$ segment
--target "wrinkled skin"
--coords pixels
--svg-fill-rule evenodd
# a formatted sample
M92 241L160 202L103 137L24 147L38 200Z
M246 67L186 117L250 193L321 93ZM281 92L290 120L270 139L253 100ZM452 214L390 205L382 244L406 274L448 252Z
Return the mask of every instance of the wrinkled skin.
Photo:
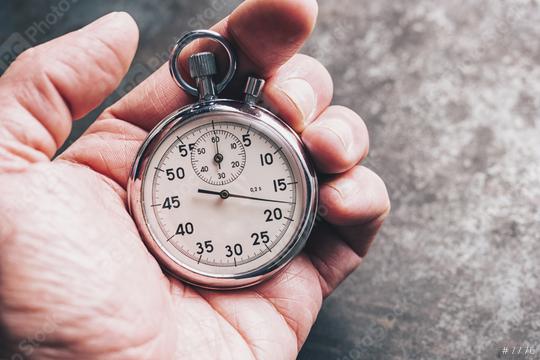
M129 94L104 112L83 136L60 157L50 160L69 134L71 123L99 105L118 85L128 69L137 47L138 29L127 13L111 13L86 27L21 54L0 80L0 358L121 359L295 359L315 320L323 299L360 263L389 210L389 199L383 182L373 172L359 165L368 153L368 130L360 117L346 107L330 106L333 82L324 67L312 58L295 54L312 31L318 9L315 0L249 0L213 28L228 37L240 51L240 78L251 72L266 77L265 101L301 135L321 174L321 204L326 222L317 224L306 249L281 274L257 286L242 291L216 292L198 289L164 275L154 258L148 253L126 208L126 183L135 152L149 130L168 113L192 101L173 82L164 66Z

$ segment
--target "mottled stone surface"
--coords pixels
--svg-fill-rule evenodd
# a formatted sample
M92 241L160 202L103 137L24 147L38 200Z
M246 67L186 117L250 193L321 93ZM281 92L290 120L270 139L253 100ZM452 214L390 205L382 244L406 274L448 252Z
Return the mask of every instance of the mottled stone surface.
M335 102L352 107L364 116L372 136L372 151L367 163L387 181L393 202L393 215L363 266L328 300L299 358L306 359L494 359L503 345L540 345L540 2L532 0L411 1L321 0L319 26L305 51L321 60L332 71L336 86ZM128 89L142 75L146 75L178 34L187 29L210 25L235 6L239 1L212 0L200 1L71 1L69 10L35 38L40 42L78 27L108 11L122 9L134 15L141 29L141 46L134 66L120 93ZM41 21L56 1L31 1L5 0L0 15L0 39L27 31L34 21Z

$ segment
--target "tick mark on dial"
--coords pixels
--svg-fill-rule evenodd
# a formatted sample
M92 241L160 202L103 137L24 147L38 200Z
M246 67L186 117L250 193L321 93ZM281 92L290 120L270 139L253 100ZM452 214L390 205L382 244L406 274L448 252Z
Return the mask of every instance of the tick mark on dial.
M155 166L155 173L147 172L154 177L153 199L149 199L145 206L152 207L152 211L161 230L161 237L166 239L165 245L173 250L172 255L180 260L184 257L189 258L193 267L198 268L204 264L217 268L229 268L236 272L255 263L253 261L260 258L269 259L279 255L289 242L280 240L288 235L287 230L299 224L295 216L296 193L302 190L304 182L303 178L296 181L299 174L289 162L291 149L283 143L276 142L260 133L257 123L253 134L251 124L239 125L226 123L217 118L205 120L203 125L182 134L178 132L166 143L169 147L159 163L152 164L151 169ZM182 236L174 232L178 215L183 218L190 215L190 210L186 206L173 215L162 208L164 203L154 201L176 194L177 182L167 181L169 169L176 170L180 166L184 169L189 160L194 171L202 182L194 178L187 179L182 185L186 192L185 196L195 200L195 206L210 207L216 222L226 219L229 214L221 207L212 207L219 203L230 204L231 209L236 208L247 211L278 208L282 211L281 219L267 224L271 240L256 248L244 249L245 255L226 257L224 252L212 255L196 253L199 249L195 243L181 241ZM253 181L250 185L269 180L252 163L246 163L247 154L252 157L251 151L273 154L275 167L273 177L283 178L282 182L288 185L285 192L273 192L267 187L254 192L245 187L227 186L244 172L245 180ZM179 145L183 153L189 142L189 155L179 160L177 155ZM206 235L212 234L220 229L198 229ZM230 237L242 238L244 229L239 229ZM248 150L245 144L249 142L242 137L247 133L253 148ZM265 217L260 213L256 220L263 222ZM218 162L221 162L222 171L218 171ZM206 188L205 183L209 183L212 187ZM200 196L197 192L209 194ZM220 245L212 244L218 249ZM235 200L228 198L240 198ZM218 137L220 141L216 144ZM274 248L277 252L273 254Z

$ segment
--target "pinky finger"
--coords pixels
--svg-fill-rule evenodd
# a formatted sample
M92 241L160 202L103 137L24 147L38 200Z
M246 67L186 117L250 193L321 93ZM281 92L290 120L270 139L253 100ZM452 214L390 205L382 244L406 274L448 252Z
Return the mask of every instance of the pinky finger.
M382 180L373 171L361 166L357 166L344 174L326 183L321 186L321 211L324 216L325 222L318 225L306 250L313 264L319 273L322 288L324 296L328 296L348 275L358 267L369 248L390 211L390 202L386 188Z

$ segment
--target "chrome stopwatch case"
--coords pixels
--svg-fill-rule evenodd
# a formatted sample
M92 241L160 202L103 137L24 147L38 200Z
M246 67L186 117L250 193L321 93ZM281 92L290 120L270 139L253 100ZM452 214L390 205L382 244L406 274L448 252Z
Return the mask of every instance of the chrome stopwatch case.
M199 102L178 110L159 123L150 133L140 149L134 163L129 183L129 208L147 248L169 274L192 284L213 289L241 288L258 283L279 271L302 250L315 222L318 197L318 189L316 176L302 142L293 130L272 113L256 104L264 84L263 80L250 77L247 82L244 101L236 101L217 98L217 94L223 90L234 76L236 68L236 57L230 44L218 34L210 31L195 31L186 35L177 43L170 60L171 73L180 87L199 98ZM195 54L189 58L190 73L198 85L194 88L182 78L178 68L179 54L188 43L202 37L218 41L228 52L230 67L223 81L216 85L212 78L218 73L214 54L207 52Z

